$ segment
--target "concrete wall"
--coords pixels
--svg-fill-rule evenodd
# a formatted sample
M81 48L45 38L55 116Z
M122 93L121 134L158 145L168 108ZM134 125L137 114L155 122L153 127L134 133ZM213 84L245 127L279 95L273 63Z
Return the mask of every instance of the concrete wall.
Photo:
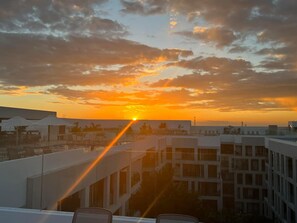
M26 206L26 196L27 178L36 176L41 175L43 165L44 172L50 172L70 166L74 163L81 163L94 158L98 152L91 152L87 153L81 149L76 150L72 150L53 153L44 155L44 157L40 156L35 156L26 158L0 162L0 177L1 181L0 186L0 206L15 207L22 207ZM40 189L40 182L39 187Z
M0 162L0 206L13 207L23 207L40 208L41 196L41 182L43 179L42 198L43 208L48 208L56 202L82 173L87 167L103 151L85 151L82 149L71 150L48 154L41 156L36 156L22 159ZM104 158L72 192L73 193L87 187L93 183L108 176L113 173L120 171L123 168L131 165L132 161L140 158L144 155L145 150L155 146L157 142L156 137L147 137L149 138L133 143L116 146L111 148ZM43 167L43 177L41 177L42 169Z
M39 222L46 223L71 223L72 221L73 213L71 212L44 211L42 211L29 209L11 208L1 208L0 206L0 222L7 223L41 223ZM154 223L156 219L146 218L126 217L122 216L113 216L113 223Z

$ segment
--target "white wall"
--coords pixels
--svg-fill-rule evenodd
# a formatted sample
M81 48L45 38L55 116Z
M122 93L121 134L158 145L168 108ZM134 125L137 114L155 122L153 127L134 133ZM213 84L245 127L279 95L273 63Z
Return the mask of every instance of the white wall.
M26 158L0 162L0 206L15 207L22 207L26 205L27 182L27 178L33 176L41 174L42 168L42 156L35 156ZM44 172L52 171L58 169L71 165L75 163L79 163L84 162L91 159L95 157L98 152L85 153L81 148L77 150L73 150L65 151L54 153L44 155Z
M72 212L67 212L47 211L43 211L28 209L10 208L6 208L0 207L0 222L3 223L71 223L73 214ZM144 218L128 217L120 216L113 216L113 223L154 223L156 219Z

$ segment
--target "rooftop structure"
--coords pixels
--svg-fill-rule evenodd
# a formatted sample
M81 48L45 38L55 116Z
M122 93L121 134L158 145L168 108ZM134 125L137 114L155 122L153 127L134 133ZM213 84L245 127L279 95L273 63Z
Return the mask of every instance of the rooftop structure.
M15 117L16 116L24 117L23 118L31 120L38 120L46 117L51 115L52 116L56 116L57 114L56 112L52 111L37 110L29 109L17 108L0 106L0 123L2 119L3 120L8 119Z

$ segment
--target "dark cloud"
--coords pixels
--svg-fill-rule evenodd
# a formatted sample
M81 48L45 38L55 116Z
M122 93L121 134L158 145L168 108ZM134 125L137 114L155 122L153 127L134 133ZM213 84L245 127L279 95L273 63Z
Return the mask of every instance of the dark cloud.
M89 38L75 37L71 37L67 40L59 38L38 36L34 35L8 34L1 33L0 36L0 51L5 53L0 54L0 62L1 72L0 81L6 84L25 86L40 86L52 84L85 85L116 84L124 84L131 81L141 74L145 74L145 67L143 64L153 65L161 60L168 61L177 61L180 56L184 57L192 54L191 51L173 49L173 50L168 49L162 50L144 45L135 42L122 39L110 39L90 37ZM107 66L121 66L114 69Z
M153 0L141 1L135 1L125 0L121 0L121 2L123 6L122 12L127 13L137 14L144 15L151 15L158 14L162 13L166 11L165 9L166 5L166 1Z
M189 61L184 61L177 64L183 67L193 69L193 73L170 79L161 80L151 85L153 87L174 87L191 89L195 92L196 98L188 106L186 102L185 107L194 107L214 108L225 111L229 110L281 110L290 108L285 108L275 101L276 98L294 98L297 94L297 77L295 72L278 72L260 73L253 70L248 62L241 60L232 60L224 58L199 58Z
M201 57L199 57L189 60L182 60L174 64L175 65L185 68L199 71L203 71L209 73L213 75L217 73L232 73L239 74L244 73L251 69L252 67L251 63L248 61L241 59L235 59L237 60L227 58L209 57L205 58Z
M0 17L0 31L10 33L28 33L49 36L63 37L65 38L70 35L85 36L107 36L105 37L122 36L127 34L126 28L118 22L103 18L93 9L107 1L77 1L75 0L61 1L43 0L45 1L27 0L25 1L6 1L6 4L1 2Z
M236 37L232 30L219 27L208 28L194 27L196 28L192 31L183 31L175 32L175 34L176 34L187 37L187 38L200 40L209 43L214 43L218 47L222 47L230 45L231 43L235 41L238 37Z
M129 7L123 3L124 12L148 15L151 7L158 8L157 12L160 13L169 12L173 10L188 17L191 21L195 19L203 19L212 27L222 27L222 30L211 30L221 36L225 43L230 43L235 39L231 32L236 33L242 36L258 36L259 41L273 41L285 44L296 44L297 20L297 3L294 1L274 1L266 0L260 1L256 0L244 1L238 1L226 0L222 1L212 0L207 1L197 0L181 0L159 1L144 0L140 2L138 1L129 1ZM196 38L207 39L207 35L196 35ZM140 5L142 10L130 6ZM190 33L183 33L185 34L190 36Z
M289 46L274 48L264 48L256 52L256 54L261 55L266 57L267 58L260 62L260 67L264 68L268 70L285 70L289 72L293 72L292 71L296 72L297 70L297 45L295 46Z
M242 53L250 50L249 49L249 48L244 46L234 45L232 45L230 49L227 51L230 53Z

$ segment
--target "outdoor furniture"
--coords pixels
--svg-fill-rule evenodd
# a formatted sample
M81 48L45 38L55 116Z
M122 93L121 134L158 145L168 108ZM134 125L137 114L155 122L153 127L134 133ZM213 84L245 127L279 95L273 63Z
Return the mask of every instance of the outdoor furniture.
M156 219L156 223L197 223L200 221L197 218L192 216L179 214L159 214Z
M112 212L106 209L102 208L93 207L91 208L80 208L75 211L73 216L72 223L112 223Z

